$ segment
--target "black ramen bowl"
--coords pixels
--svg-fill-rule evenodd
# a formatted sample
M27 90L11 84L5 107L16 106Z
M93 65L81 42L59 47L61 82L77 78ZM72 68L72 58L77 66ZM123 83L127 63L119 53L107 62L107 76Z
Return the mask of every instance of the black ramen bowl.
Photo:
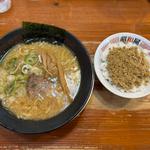
M77 116L83 109L87 103L91 95L94 83L93 70L89 56L85 48L77 38L76 38L70 33L63 29L54 26L48 25L39 24L31 23L24 23L22 28L17 29L9 33L0 39L0 58L1 60L6 53L7 53L10 48L19 43L25 43L37 41L47 41L51 43L55 42L55 44L63 44L67 46L76 56L81 70L81 81L79 89L77 94L75 97L73 102L63 111L57 115L51 118L44 120L35 121L31 120L27 120L19 119L14 115L12 114L1 105L0 108L0 121L1 125L13 131L19 132L22 133L41 133L50 131L55 129L65 124Z

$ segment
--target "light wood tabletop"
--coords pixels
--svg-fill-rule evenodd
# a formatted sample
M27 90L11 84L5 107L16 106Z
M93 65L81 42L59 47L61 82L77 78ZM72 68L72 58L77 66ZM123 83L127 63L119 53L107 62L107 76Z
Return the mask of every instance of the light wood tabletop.
M31 135L27 135L15 133L0 126L0 149L36 149L40 150L47 149L75 149L84 149L93 150L97 149L104 150L109 150L125 149L150 150L150 96L138 99L126 99L116 96L108 91L98 82L96 82L94 88L93 93L88 104L83 112L79 116L69 123L62 127L54 131L48 133ZM55 25L59 27L64 28L74 34L87 48L91 56L93 56L98 45L103 39L112 34L120 32L130 32L139 34L149 39L150 39L150 1L146 0L71 0L12 0L12 8L7 12L0 15L0 37L12 30L21 26L22 21L28 21Z

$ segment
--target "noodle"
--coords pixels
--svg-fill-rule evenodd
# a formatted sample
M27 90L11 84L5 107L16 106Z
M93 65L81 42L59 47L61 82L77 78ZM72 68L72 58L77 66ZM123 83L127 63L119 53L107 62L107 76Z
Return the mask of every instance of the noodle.
M4 58L1 65L1 78L0 83L1 87L0 92L0 98L4 107L19 118L33 120L41 120L46 119L52 117L56 115L66 108L73 100L78 90L80 83L80 69L76 58L71 52L68 48L63 45L55 45L45 42L35 42L28 44L19 44L12 48L8 54Z

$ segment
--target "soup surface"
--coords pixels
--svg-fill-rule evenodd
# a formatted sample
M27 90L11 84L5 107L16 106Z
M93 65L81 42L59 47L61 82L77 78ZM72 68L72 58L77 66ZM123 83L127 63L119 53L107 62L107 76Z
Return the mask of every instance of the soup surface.
M18 118L34 120L41 120L49 118L54 116L66 108L73 100L78 90L80 83L81 77L80 73L80 69L76 58L72 52L68 48L63 45L57 45L51 44L47 42L34 42L29 44L25 44L21 43L10 49L9 53L5 56L1 62L0 71L1 76L0 81L0 97L3 106L18 117Z

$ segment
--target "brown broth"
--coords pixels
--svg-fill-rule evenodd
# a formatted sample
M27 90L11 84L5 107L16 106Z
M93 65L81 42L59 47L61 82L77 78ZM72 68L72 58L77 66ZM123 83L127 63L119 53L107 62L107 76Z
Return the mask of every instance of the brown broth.
M0 72L2 76L0 80L0 97L2 101L3 106L5 107L19 118L25 119L36 120L41 120L46 119L52 117L56 115L66 108L73 100L78 90L80 83L81 78L79 65L77 60L75 56L68 48L63 45L59 46L60 45L55 45L45 42L35 42L30 44L19 44L12 48L3 60L1 65ZM35 87L29 83L29 78L34 74L36 74L35 78L40 76L41 80L36 86L35 82ZM47 90L43 92L43 87L39 87L46 83L44 81L48 84ZM35 88L41 88L37 94ZM40 83L42 80L43 78L43 83ZM61 69L59 70L60 65ZM33 86L33 90L31 87Z

